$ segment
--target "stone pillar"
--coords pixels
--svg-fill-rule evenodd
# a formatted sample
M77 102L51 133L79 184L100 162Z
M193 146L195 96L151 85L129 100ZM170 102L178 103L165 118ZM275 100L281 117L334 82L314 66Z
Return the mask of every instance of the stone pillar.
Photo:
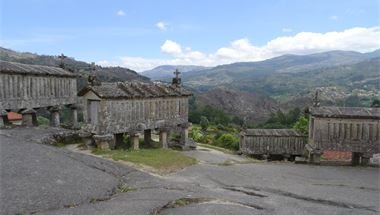
M80 136L87 149L90 149L93 145L94 139L93 141L92 134L88 132L82 132L84 131L80 132L79 133L79 138Z
M139 148L139 137L137 133L130 133L130 141L133 146L134 151L135 150L138 150Z
M115 145L115 140L114 135L110 134L105 134L107 135L94 135L93 138L98 149L106 150L113 149L114 149Z
M159 137L159 141L162 146L162 148L166 149L168 148L168 144L167 135L168 134L166 129L162 129L161 131L160 129Z
M124 142L124 138L122 137L124 137L124 133L117 133L119 134L114 134L116 147L122 146Z
M181 124L180 140L180 144L182 145L183 149L188 149L190 148L188 134L189 133L188 130L189 126L187 123L182 125Z
M360 163L360 161L361 153L357 152L352 152L352 156L351 163L353 165L359 165Z
M22 116L22 124L26 126L37 126L38 122L37 124L36 111L33 109L27 109L21 112Z
M152 139L151 138L151 129L147 129L145 130L144 131L144 142L146 146L150 146L151 144Z
M7 111L1 108L0 111L0 128L4 128L6 124L6 123L8 120L7 115Z
M55 127L59 127L60 125L60 117L59 113L60 109L59 106L56 106L48 108L48 110L50 113L50 126Z
M70 107L72 112L72 124L73 128L79 128L78 117L78 106L74 104L75 105L71 105Z

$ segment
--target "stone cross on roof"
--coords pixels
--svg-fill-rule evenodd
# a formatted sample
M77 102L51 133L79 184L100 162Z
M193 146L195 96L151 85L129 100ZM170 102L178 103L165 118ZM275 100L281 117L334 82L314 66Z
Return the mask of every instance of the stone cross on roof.
M176 79L177 78L178 80L180 73L178 69L177 68L174 73Z
M66 56L62 53L62 54L57 57L60 59L60 65L58 65L62 68L64 68L64 60L68 57Z
M319 90L316 90L315 95L313 99L313 106L315 107L319 107L320 105L319 96L318 98L319 94Z
M92 86L99 85L100 85L100 83L97 79L95 72L96 70L96 66L94 62L92 62L90 66L91 71L89 76L88 77L88 84Z
M181 83L181 78L179 77L180 73L178 69L176 69L175 72L172 73L176 76L172 79L172 84L176 86L179 86Z

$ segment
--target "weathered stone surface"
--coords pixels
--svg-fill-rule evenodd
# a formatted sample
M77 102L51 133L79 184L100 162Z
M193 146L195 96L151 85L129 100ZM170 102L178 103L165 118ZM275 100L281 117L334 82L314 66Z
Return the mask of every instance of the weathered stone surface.
M0 88L0 105L5 109L14 109L35 108L77 103L77 96L76 75L60 68L54 67L34 65L24 64L4 61L0 61L0 85L5 87Z
M188 97L192 94L183 88L160 83L154 83L127 82L123 83L102 83L96 86L89 86L80 91L80 101L83 107L85 120L86 124L83 129L95 134L107 134L128 133L134 131L152 130L160 128L169 127L174 128L181 124L187 123L188 119Z
M159 134L159 141L163 148L167 149L168 147L167 135L167 131L165 130L161 130Z
M37 126L37 124L36 111L33 109L26 109L21 112L22 116L22 124L26 126Z
M366 157L370 157L374 154L380 153L380 140L379 136L380 130L380 108L338 107L314 107L310 109L309 139L308 144L323 151L327 150L331 150L362 153ZM360 163L360 158L354 157L353 155L352 160L353 164Z
M94 135L93 138L98 149L103 149L105 150L110 149L114 149L115 147L115 140L114 135L108 134L106 135Z

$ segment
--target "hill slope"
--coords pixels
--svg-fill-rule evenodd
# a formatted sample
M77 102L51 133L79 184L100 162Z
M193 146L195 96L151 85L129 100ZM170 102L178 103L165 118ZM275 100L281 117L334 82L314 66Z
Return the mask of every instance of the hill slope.
M185 73L197 71L207 69L207 67L200 66L186 65L161 65L163 66L159 66L153 69L142 72L141 74L153 80L168 80L172 78L173 77L173 73L177 68L181 73Z
M3 60L17 62L21 63L42 65L53 66L59 66L61 60L57 56L41 55L31 53L27 52L19 52L4 48L0 47L0 58ZM143 81L149 81L149 78L143 76L132 70L126 68L118 67L106 67L96 66L96 70L95 73L99 80L104 81L110 82L117 81L136 80ZM78 61L73 58L69 57L65 59L65 68L81 75L82 77L79 81L79 87L82 87L86 82L86 76L90 73L91 69L90 64L82 61Z

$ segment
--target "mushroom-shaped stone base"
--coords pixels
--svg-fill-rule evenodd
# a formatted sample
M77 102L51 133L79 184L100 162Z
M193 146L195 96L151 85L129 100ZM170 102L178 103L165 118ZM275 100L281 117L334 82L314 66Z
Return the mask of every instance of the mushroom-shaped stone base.
M98 149L106 150L109 149L114 149L115 147L115 140L114 135L110 134L105 134L107 135L94 135L93 138Z

